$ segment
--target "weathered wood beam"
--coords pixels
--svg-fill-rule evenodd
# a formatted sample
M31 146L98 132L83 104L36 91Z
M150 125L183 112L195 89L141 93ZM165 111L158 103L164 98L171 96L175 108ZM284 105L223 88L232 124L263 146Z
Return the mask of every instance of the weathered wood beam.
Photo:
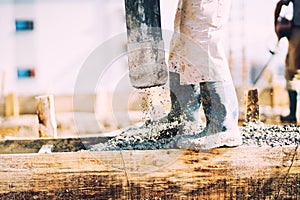
M53 145L53 147L52 151L55 152L74 152L82 150L86 150L91 145L107 142L110 137L98 137L93 137L71 138L44 139L12 140L4 140L0 141L0 154L15 154L19 153L20 154L38 153L42 146L45 145Z
M39 123L37 115L19 115L21 116L11 117L6 117L2 119L1 118L0 129L0 139L6 139L10 137L19 138L37 138L38 136L38 131Z
M277 148L252 146L242 147L235 148L222 148L204 152L173 150L142 151L88 152L43 154L0 155L0 199L192 199L300 199L300 179L299 175L300 165L300 159L299 148L295 146L275 147Z
M5 101L5 116L7 117L14 116L18 116L19 114L19 109L18 100L17 96L13 93L10 93L6 96Z
M57 138L57 125L55 117L54 103L54 99L53 95L45 95L43 96L37 96L36 99L36 110L38 117L40 125L39 130L39 137L44 137Z
M258 95L258 91L255 87L255 89L252 89L248 90L245 99L245 121L248 122L254 122L259 121L259 112Z

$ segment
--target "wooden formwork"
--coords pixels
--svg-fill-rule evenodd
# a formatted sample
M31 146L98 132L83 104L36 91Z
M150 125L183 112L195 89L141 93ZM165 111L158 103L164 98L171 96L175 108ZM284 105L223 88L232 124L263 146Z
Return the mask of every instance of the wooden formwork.
M300 199L300 179L299 175L300 163L299 146L269 147L247 146L241 146L236 148L221 148L200 152L176 149L143 151L119 151L93 152L87 151L44 154L0 154L0 199Z

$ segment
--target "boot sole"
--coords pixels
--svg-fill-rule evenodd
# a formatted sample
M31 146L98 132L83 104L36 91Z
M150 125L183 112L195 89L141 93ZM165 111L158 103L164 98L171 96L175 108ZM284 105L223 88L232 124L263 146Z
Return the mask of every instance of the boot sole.
M242 145L242 138L239 132L220 132L212 135L200 137L199 138L187 139L183 138L178 140L177 145L177 147L181 149L202 150L206 150L221 147L234 147Z

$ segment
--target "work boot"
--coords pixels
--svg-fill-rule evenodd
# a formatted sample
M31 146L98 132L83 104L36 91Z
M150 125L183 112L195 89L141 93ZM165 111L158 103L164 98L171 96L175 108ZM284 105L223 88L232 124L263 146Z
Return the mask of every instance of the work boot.
M239 129L238 124L238 103L236 94L234 86L232 82L222 83L224 82L204 82L200 84L201 101L206 119L206 126L202 132L201 132L193 138L182 137L182 138L178 140L177 147L185 149L195 149L193 150L209 149L224 146L232 147L233 146L237 146L242 144L242 140Z
M280 121L283 123L296 123L297 119L296 118L296 114L297 98L297 92L293 90L288 89L290 90L288 90L289 100L289 111L290 111L289 115L285 116L280 116Z
M200 89L199 85L180 85L180 76L178 73L170 72L169 75L170 99L171 99L171 109L168 115L158 120L152 121L147 121L146 124L148 126L156 126L163 127L160 133L159 138L168 138L177 135L179 130L182 129L183 125L190 123L194 123L196 127L199 121L200 123L200 116L199 112L200 104Z

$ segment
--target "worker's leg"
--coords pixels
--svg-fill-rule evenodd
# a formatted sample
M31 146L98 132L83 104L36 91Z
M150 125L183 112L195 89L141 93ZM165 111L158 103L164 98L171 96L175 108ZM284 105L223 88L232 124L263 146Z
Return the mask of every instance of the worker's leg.
M170 96L171 104L171 109L167 116L155 121L147 121L145 126L151 126L156 129L160 130L160 137L162 138L166 137L170 137L178 134L179 130L183 128L187 124L194 129L198 129L197 128L201 120L200 119L199 111L200 105L200 89L199 85L180 85L180 75L174 72L170 72L169 77Z
M295 123L296 121L296 114L297 96L297 92L291 89L290 86L291 88L289 81L293 80L294 76L300 68L300 29L299 27L295 27L292 31L289 41L288 53L286 58L286 62L285 77L287 81L287 87L289 98L289 108L290 112L288 116L280 116L280 118L281 122L290 123Z
M238 103L236 94L234 86L232 82L206 82L200 84L201 100L204 110L207 123L205 128L199 135L194 138L183 138L178 141L178 148L195 149L209 149L218 147L223 146L237 146L242 144L242 140L239 129L238 124Z
M178 119L178 117L183 120L190 121L194 121L199 120L200 97L200 89L198 85L197 86L191 85L180 85L180 76L178 73L170 72L169 76L170 80L170 92L171 106L171 110L169 116L170 120Z
M296 115L297 99L297 92L293 90L288 89L290 90L288 90L289 102L289 115L285 116L280 116L281 123L282 122L291 123L295 123L296 121Z

